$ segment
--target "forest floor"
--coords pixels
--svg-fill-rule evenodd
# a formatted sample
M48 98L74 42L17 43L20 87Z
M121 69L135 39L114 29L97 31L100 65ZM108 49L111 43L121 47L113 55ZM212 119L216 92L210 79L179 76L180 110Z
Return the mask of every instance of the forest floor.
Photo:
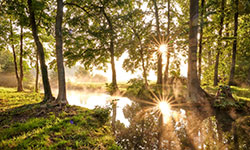
M51 106L45 106L40 104L42 95L31 92L16 92L16 89L0 87L0 149L99 149L120 149L115 143L114 137L112 134L109 118L110 111L108 109L98 108L91 110L75 106L71 106L67 105L63 110L59 107Z

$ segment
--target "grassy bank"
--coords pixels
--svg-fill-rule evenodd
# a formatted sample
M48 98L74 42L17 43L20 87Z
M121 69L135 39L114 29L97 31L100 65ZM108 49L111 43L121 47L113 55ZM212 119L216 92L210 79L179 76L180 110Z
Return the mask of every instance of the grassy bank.
M237 100L239 100L250 101L250 88L245 88L234 86L229 87L231 88L231 90L233 97ZM218 92L218 87L208 86L203 86L203 90L204 88L209 94L216 95L217 90Z
M109 110L100 108L98 108L91 110L74 106L67 106L63 111L58 107L41 105L41 95L34 93L26 92L16 93L15 89L7 88L0 88L0 149L73 149L119 149L115 142L111 132L111 128L109 122Z

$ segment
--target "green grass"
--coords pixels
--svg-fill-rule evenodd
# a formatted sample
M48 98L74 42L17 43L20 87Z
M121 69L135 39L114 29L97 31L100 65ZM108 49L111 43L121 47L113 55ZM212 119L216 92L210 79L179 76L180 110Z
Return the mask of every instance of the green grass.
M242 87L231 86L233 97L234 97L238 100L243 100L250 101L250 88L240 88Z
M16 92L16 89L12 88L6 88L0 87L0 112L5 111L7 109L9 109L17 107L28 104L36 103L41 102L42 98L40 94L32 92Z
M229 87L231 88L231 90L233 97L237 100L239 100L250 101L250 88L245 88L233 86ZM216 93L219 87L217 86L218 87L208 86L203 86L202 88L206 90L209 94L216 95Z
M67 105L63 110L59 107L55 107L47 105L40 104L41 100L41 95L34 93L24 92L16 93L15 89L7 88L0 88L0 103L1 101L0 110L0 149L52 149L116 149L120 149L115 143L111 130L109 119L109 109L98 108L91 110L75 106L71 106Z

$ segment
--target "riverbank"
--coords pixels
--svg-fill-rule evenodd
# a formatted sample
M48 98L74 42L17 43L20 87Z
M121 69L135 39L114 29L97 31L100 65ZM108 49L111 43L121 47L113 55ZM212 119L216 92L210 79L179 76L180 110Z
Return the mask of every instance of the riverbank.
M30 92L24 92L18 93L12 88L4 88L0 87L0 149L96 149L119 149L115 142L111 129L109 118L110 111L108 109L98 108L91 110L90 109L67 105L63 110L59 107L49 106L45 107L40 104L42 95Z

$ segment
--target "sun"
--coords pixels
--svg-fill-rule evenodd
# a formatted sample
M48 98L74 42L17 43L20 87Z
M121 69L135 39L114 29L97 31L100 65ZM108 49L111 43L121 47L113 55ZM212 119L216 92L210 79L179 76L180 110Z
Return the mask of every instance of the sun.
M165 44L161 44L159 47L159 51L161 54L165 53L167 49L167 45Z
M167 116L171 114L171 108L169 104L170 103L168 103L165 101L161 101L158 103L158 107L163 115L163 116Z

